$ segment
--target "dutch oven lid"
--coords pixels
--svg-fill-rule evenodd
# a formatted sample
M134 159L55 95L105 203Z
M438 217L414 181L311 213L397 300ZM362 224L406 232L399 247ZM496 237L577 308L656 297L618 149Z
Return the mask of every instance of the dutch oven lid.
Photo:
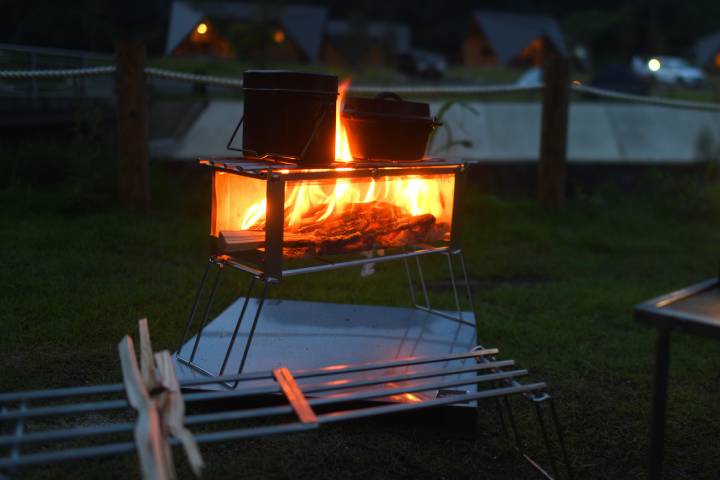
M345 102L344 110L344 114L352 116L355 115L372 115L376 114L382 116L415 117L430 119L430 109L428 103L404 101L397 94L390 92L384 92L379 94L374 98L348 97Z
M327 93L336 95L338 92L338 77L334 75L276 70L248 70L243 73L243 90L264 90L297 91Z

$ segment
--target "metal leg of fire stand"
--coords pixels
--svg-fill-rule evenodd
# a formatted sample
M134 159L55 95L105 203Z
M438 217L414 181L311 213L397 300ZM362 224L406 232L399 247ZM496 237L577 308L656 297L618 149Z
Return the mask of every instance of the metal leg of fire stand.
M425 282L423 271L418 257L415 257L419 280L421 286L421 290L425 301L425 306L419 305L416 294L416 291L408 259L403 257L403 261L405 266L408 281L408 285L412 304L415 308L421 309L427 311L431 311L431 305Z
M195 295L195 300L193 303L193 308L190 309L190 314L185 322L185 327L183 330L183 335L180 341L180 345L178 345L177 354L180 355L180 351L187 340L187 336L190 331L190 326L197 310L198 303L200 303L200 296L205 286L205 282L207 279L208 272L210 272L210 267L213 263L211 258L208 262L202 277L202 280L200 280L200 285L196 294Z
M477 326L477 319L475 305L473 295L465 262L462 251L458 254L460 262L462 275L465 282L466 288L466 292L469 302L470 310L473 314L475 321Z
M177 351L177 355L179 356L182 348L185 343L188 335L190 326L195 315L204 286L211 266L214 262L210 259L207 264L195 297L194 302L184 328L182 337L179 345Z
M224 374L230 355L236 341L240 326L248 306L255 283L258 278L254 275L251 279L239 316L237 320L222 363L219 373L220 377Z
M460 302L456 284L454 271L452 263L451 254L446 255L448 265L448 269L450 276L451 283L453 291L456 308L457 313L459 319L463 319L461 307L460 306Z
M203 276L190 314L185 324L183 336L181 343L176 353L177 360L204 374L213 375L205 370L194 362L201 339L208 321L210 310L224 270L223 264L218 262L214 259L210 258L206 269ZM193 345L190 357L186 358L182 356L182 349L185 344L191 326L193 322L202 293L204 289L209 272L210 265L217 265L218 271L213 282L203 314L203 317Z
M242 373L249 353L250 348L267 293L268 280L252 275L244 300L225 353L218 373L214 373L194 362L201 339L208 321L210 311L223 271L223 264L211 258L202 278L192 309L185 326L182 340L176 355L178 361L208 376L222 376L225 372L239 333L240 328L248 310L254 288L258 280L263 282L262 293L253 317L253 321L243 352L237 374ZM182 348L186 340L197 310L207 279L211 263L217 265L219 270L213 282L200 326L193 345L190 357L186 358L182 356ZM233 388L237 387L237 382L233 383L226 383L226 386Z
M403 262L406 272L408 282L408 286L412 304L417 306L417 300L416 298L414 285L407 257L403 257Z
M527 453L526 454L522 439L519 434L517 425L512 407L507 396L503 396L502 402L506 409L513 434L516 451L527 461L530 466L548 480L553 480L556 478L551 475L536 461ZM543 438L547 451L551 456L551 465L554 471L554 475L557 476L555 469L555 462L550 449L549 440L543 425L541 428L543 434ZM539 423L541 418L542 417L538 416Z
M503 396L502 401L504 405L507 412L508 419L512 430L515 442L516 448L520 451L522 451L522 441L518 431L517 425L514 417L512 408L508 400L507 396Z
M255 332L258 320L263 307L267 292L268 281L263 279L263 289L253 320L243 352L241 360L237 371L238 375L243 371ZM234 382L231 388L236 388L240 380ZM242 319L242 314L238 320L238 326ZM231 348L230 346L227 354L228 356Z
M415 257L419 281L425 301L425 305L420 305L417 301L415 290L415 286L407 259L404 260L407 275L411 298L415 308L435 314L473 327L477 327L474 302L465 264L462 251L458 250L452 252L443 252L442 254L447 256L448 268L452 290L455 302L456 314L454 315L435 309L431 307L430 301L419 256ZM461 280L465 282L467 298L467 301L473 314L473 322L466 320L463 315L462 307L452 260L456 256L460 258L460 272L462 276Z
M535 401L534 404L538 421L543 439L550 462L554 477L558 477L558 472L556 460L551 447L546 425L541 407L539 402Z
M512 406L507 395L495 399L498 410L502 428L506 438L510 438L505 422L505 415L503 411L503 405L506 412L513 436L515 448L532 467L547 479L559 478L559 471L556 458L552 448L550 436L543 412L544 405L547 404L550 411L550 418L560 450L565 468L566 478L573 480L574 476L566 448L564 435L560 420L552 398L547 392L540 393L529 393L523 397L532 402L536 411L538 422L553 473L552 476L537 462L525 452L522 439L519 433ZM494 356L484 356L477 359L481 363L495 361ZM505 383L509 386L517 385L516 380L508 379ZM477 346L472 350L482 349L482 346Z
M214 297L220 282L224 269L222 264L218 264L218 272L213 283L206 307L204 311L203 318L195 340L189 360L191 362L193 362L198 350L199 344L209 317L210 310L213 303Z
M551 414L556 429L556 433L560 445L561 451L566 468L568 479L573 479L574 477L573 471L569 459L565 443L565 439L562 426L552 397L549 397L548 402Z

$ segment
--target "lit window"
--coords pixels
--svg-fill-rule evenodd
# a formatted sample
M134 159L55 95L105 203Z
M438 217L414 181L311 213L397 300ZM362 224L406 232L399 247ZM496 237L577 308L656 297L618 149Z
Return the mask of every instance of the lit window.
M283 43L285 39L285 35L283 31L281 30L276 30L273 34L273 38L274 42L278 44Z
M208 29L208 27L206 23L201 23L196 27L196 31L199 35L203 35L207 33Z

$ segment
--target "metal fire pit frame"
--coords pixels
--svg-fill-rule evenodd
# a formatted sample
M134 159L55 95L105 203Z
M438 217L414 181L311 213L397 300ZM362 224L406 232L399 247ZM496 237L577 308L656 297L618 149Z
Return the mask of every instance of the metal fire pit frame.
M271 283L280 281L284 277L316 271L329 270L336 268L333 263L314 267L284 268L282 250L283 246L285 187L287 181L363 178L379 178L393 176L444 174L455 175L452 217L449 246L435 247L428 246L428 250L443 251L459 248L462 228L462 217L461 210L464 204L466 177L466 163L437 159L429 159L411 162L399 161L336 163L323 167L308 168L304 166L249 159L242 157L237 158L223 158L201 159L200 164L209 167L213 170L266 181L266 198L267 204L265 238L265 250L260 266L237 255L230 255L232 266L258 276ZM398 256L388 256L388 260L403 258L402 254Z
M267 295L268 285L278 283L286 277L399 260L404 262L412 304L415 308L475 327L475 310L463 253L459 246L461 234L466 178L466 164L438 159L431 159L414 162L356 162L351 164L337 163L324 168L314 168L241 158L201 159L199 163L218 171L265 180L267 201L265 253L261 269L238 256L220 253L212 255L209 259L175 355L178 361L205 375L212 376L223 376L248 309L256 283L262 283L259 301L254 313L249 335L244 347L237 373L243 372L254 335ZM316 258L323 263L285 269L282 256L283 240L285 182L296 180L355 178L377 178L397 175L450 174L455 175L450 245L437 246L423 245L406 248L402 251L378 257L333 261L331 256ZM226 266L251 274L251 280L221 364L215 373L195 361L216 292ZM457 315L450 314L433 308L428 294L420 257L433 254L446 255ZM217 267L197 334L189 355L183 349L196 315L212 265ZM472 323L464 317L453 258L459 258L459 272L466 287L467 302L473 314ZM417 290L409 262L414 257L420 290ZM237 382L226 382L227 388L237 388ZM420 296L424 299L423 305L417 301Z
M463 253L460 249L440 248L442 249L423 249L382 257L365 258L296 270L293 274L308 273L347 268L380 261L403 260L407 278L409 292L413 307L438 316L477 328L475 308ZM195 361L209 318L215 295L226 267L235 268L244 272L248 271L227 255L216 255L210 257L203 275L190 312L183 329L183 334L175 354L178 361L205 375L215 377L224 375L242 323L248 312L254 289L258 281L262 284L260 296L252 318L252 322L249 334L244 346L237 374L243 373L255 332L267 295L269 285L279 283L275 280L264 278L259 274L251 274L251 279L238 317L218 371L213 372ZM446 256L456 310L453 314L433 308L426 284L420 258L430 254ZM191 327L194 322L212 265L216 267L217 271L212 282L198 331L188 357L186 345ZM470 307L472 321L465 318L460 290L458 286L459 281L465 284L466 304ZM418 280L416 285L410 261L414 257ZM232 389L237 387L238 382L224 382L225 387ZM457 257L460 266L459 270L453 266ZM424 304L417 303L419 296L423 298ZM458 281L456 272L460 273L461 277Z

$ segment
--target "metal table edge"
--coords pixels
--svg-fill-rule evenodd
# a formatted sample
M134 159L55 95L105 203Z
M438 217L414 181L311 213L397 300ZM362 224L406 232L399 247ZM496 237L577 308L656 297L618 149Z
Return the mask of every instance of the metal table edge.
M651 327L695 331L704 335L710 334L720 336L720 327L716 321L704 316L692 314L672 307L673 304L710 289L720 286L720 277L713 277L684 288L676 290L637 304L633 309L634 320Z

